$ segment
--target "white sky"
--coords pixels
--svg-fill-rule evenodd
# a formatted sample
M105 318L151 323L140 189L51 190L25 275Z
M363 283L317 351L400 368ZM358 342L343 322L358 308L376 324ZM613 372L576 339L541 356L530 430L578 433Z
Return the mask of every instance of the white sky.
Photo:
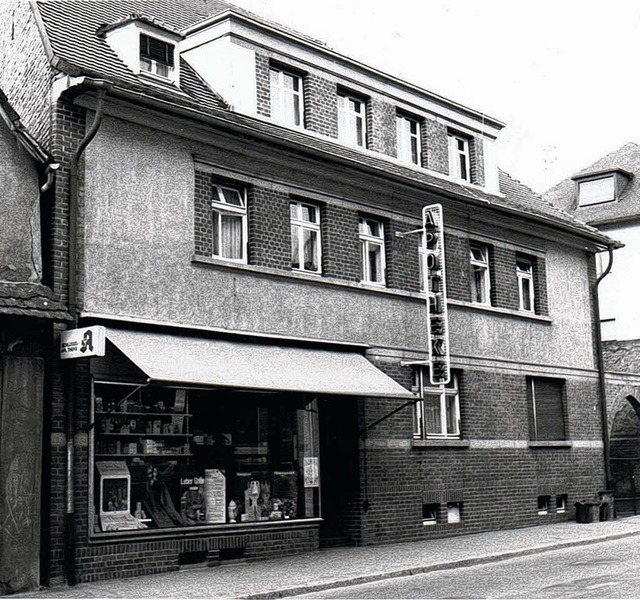
M640 55L640 2L629 0L610 0L604 2L569 0L539 0L535 2L496 0L290 0L230 0L237 5L320 40L338 52L503 121L507 125L499 138L500 166L539 193L628 141L640 141L640 103L634 94Z

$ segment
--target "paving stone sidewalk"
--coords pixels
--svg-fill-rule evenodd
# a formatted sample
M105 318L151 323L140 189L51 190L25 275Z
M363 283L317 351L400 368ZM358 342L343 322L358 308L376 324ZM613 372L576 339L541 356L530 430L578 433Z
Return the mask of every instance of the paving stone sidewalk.
M156 575L79 584L73 587L61 586L11 596L20 598L278 598L400 576L485 563L577 545L587 544L640 534L640 515L610 521L587 523L570 522L519 529L477 534L427 541L375 546L328 549L306 554L263 561L184 570Z

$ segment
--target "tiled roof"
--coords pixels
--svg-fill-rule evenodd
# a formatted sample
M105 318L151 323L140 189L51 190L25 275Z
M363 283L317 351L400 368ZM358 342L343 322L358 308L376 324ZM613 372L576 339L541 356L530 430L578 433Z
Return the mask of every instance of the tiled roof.
M640 216L640 145L633 143L627 143L618 149L604 156L592 164L578 172L574 177L602 171L620 169L631 173L631 178L628 184L618 199L614 201L582 207L577 206L576 182L571 178L564 180L546 192L544 198L558 206L570 211L583 221L597 225L602 223L636 217Z
M115 85L114 94L134 92L140 94L140 100L150 97L198 112L242 131L246 135L264 136L314 152L318 152L389 175L400 177L431 187L434 192L448 193L472 201L486 202L494 206L519 211L530 217L550 221L606 243L606 238L556 207L504 173L500 177L501 188L506 198L458 183L454 180L435 176L424 170L406 167L381 155L351 149L330 139L290 129L256 118L229 111L223 99L203 81L187 62L181 59L181 90L169 84L163 86L151 84L131 71L119 58L104 39L96 33L100 27L125 19L134 13L159 21L166 27L181 30L198 23L213 15L231 9L283 30L287 30L220 0L76 0L72 2L57 0L41 0L37 3L54 53L64 60L58 68L66 68L74 74L107 79Z
M63 304L58 301L51 290L42 284L30 283L0 282L0 315L14 315L61 320L71 320L70 316Z

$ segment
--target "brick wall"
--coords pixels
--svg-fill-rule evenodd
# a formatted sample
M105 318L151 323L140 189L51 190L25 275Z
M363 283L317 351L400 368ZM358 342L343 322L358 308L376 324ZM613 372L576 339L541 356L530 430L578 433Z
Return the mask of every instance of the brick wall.
M497 246L492 246L490 253L491 272L492 276L491 297L492 305L514 310L518 310L519 306L519 298L518 283L516 269L516 253L514 249Z
M396 232L402 232L411 230L416 228L394 220L389 220L386 225L385 232L385 242L387 249L387 287L412 291L420 291L419 272L419 252L420 236L416 234L400 237L395 236Z
M361 455L361 470L363 474L362 501L367 500L370 508L362 516L362 543L369 544L426 539L513 527L529 526L574 518L573 506L575 502L593 498L604 486L604 469L602 449L598 447L529 448L528 413L525 376L485 370L463 370L460 376L460 396L463 439L481 443L470 447L378 447L372 442L412 440L412 408L401 410L368 431L368 447ZM597 380L571 378L566 381L567 431L574 440L600 440L597 401ZM462 502L462 524L452 524L422 525L422 504L437 503L441 517L445 515L447 502ZM402 404L399 400L367 399L363 402L365 423L373 423ZM411 374L397 362L373 357L374 364L405 385L410 382ZM551 495L549 515L538 515L537 498L542 495ZM568 495L567 512L555 513L555 497L559 495Z
M395 157L397 152L396 147L397 142L396 131L396 111L395 106L384 101L379 98L373 97L367 103L367 147L371 150Z
M211 205L213 197L212 189L212 174L196 170L195 174L194 191L194 225L195 247L195 254L202 256L212 256L213 252L213 236L211 212Z
M469 302L471 299L471 287L469 256L470 251L468 238L445 233L445 261L447 284L447 294L449 298Z
M546 270L546 262L544 258L540 257L536 257L533 261L534 295L535 313L541 315L549 315L548 304L548 296Z
M448 144L447 131L447 127L438 121L426 119L422 131L423 167L445 174L449 174Z
M337 95L337 87L336 83L310 73L304 79L304 120L306 129L334 138L338 138Z
M52 152L61 165L56 175L55 200L51 222L52 229L51 240L52 245L51 256L52 287L63 302L67 302L68 284L68 272L69 188L69 166L71 159L84 135L86 126L86 110L63 100L58 104L54 117L51 140ZM82 227L81 210L84 177L81 159L79 170L78 201L80 206L79 217L79 227ZM78 241L78 253L82 251L81 242L82 238L79 234ZM80 277L79 278L79 292L82 291ZM83 233L81 228L78 233Z
M248 241L249 263L251 264L283 269L291 269L291 238L289 196L285 193L257 187L248 189Z
M271 114L270 91L270 78L269 61L268 57L256 53L255 58L256 64L256 88L257 94L256 105L257 113L264 116L269 117Z
M334 205L324 205L321 210L322 260L322 271L324 275L355 282L360 281L362 276L360 247L358 235L358 214L356 210Z
M470 143L470 161L471 181L476 184L483 186L485 182L484 157L483 137L474 137Z

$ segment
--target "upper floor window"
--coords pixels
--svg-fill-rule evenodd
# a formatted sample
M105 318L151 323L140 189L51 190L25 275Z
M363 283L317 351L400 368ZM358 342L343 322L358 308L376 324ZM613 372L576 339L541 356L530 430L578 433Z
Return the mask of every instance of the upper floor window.
M564 381L556 379L547 378L527 377L527 392L529 407L530 437L531 441L561 441L566 439L564 413Z
M303 91L302 78L292 73L275 67L271 67L270 72L270 89L271 117L276 121L283 124L296 127L302 127L303 103Z
M615 200L615 183L613 174L609 176L585 181L578 182L578 202L579 206L584 206L601 203L608 202Z
M472 291L472 302L487 305L491 304L490 293L491 289L490 276L489 247L485 245L473 242L470 246L471 283Z
M246 240L247 236L246 207L246 191L241 188L237 188L224 185L214 184L213 189L212 209L213 255L217 257L246 263Z
M450 133L448 137L449 151L449 155L450 175L459 179L470 182L471 181L470 162L470 142L468 138L458 135Z
M461 437L460 419L459 383L458 374L452 373L449 384L435 387L429 387L429 373L427 368L418 368L415 372L415 384L419 392L420 399L415 403L414 424L414 438L421 439L431 438L442 439L451 438L455 439Z
M362 282L373 283L384 285L385 281L385 257L384 224L378 221L360 216L359 223L359 232L362 260Z
M516 270L518 283L519 305L519 309L525 311L534 312L534 280L533 263L531 259L518 255L516 258Z
M291 253L292 269L315 273L321 273L321 267L320 220L320 212L318 206L295 201L290 203L291 231L292 246Z
M174 45L153 37L144 34L140 34L140 46L139 50L140 56L140 67L141 71L145 71L162 77L169 78L173 72L174 66Z
M342 94L338 94L338 136L339 140L345 143L361 147L365 147L366 141L366 104L363 100L350 95Z
M420 155L421 151L420 144L420 122L416 119L403 115L399 114L396 116L397 136L397 157L402 161L418 165L420 162Z

